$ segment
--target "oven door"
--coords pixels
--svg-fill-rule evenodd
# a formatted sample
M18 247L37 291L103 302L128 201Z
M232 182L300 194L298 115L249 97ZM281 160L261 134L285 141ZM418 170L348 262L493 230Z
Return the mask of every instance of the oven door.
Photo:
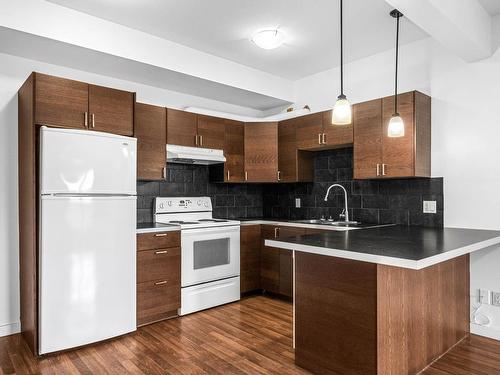
M182 266L181 279L181 286L185 287L236 276L240 273L240 226L225 226L221 227L181 230L181 249L182 253L181 262Z

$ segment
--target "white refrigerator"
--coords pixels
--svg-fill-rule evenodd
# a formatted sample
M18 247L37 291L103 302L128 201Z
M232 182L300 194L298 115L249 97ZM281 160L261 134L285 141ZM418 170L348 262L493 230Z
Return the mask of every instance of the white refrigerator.
M136 139L99 132L59 129L42 127L40 133L40 175L39 282L39 355L80 346L107 339L136 330Z

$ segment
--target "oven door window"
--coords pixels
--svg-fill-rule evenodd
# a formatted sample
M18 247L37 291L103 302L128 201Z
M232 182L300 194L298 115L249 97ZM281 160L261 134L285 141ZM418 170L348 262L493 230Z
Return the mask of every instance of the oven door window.
M230 264L230 238L220 238L216 239L196 241L193 244L193 268L196 270Z

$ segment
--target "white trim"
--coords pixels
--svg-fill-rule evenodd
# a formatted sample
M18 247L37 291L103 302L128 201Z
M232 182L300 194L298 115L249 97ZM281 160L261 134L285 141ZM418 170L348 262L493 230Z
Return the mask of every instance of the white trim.
M3 324L5 325L0 325L0 337L6 336L18 333L20 332L20 322L13 322L15 323Z
M500 341L500 330L493 328L495 327L487 326L482 326L471 322L470 326L470 330L472 334L474 334Z
M355 260L404 268L419 270L445 261L489 247L500 243L500 237L496 237L491 239L479 242L420 260L412 260L394 257L383 256L358 252L314 246L299 244L285 242L273 240L265 240L265 245L273 247L304 252Z

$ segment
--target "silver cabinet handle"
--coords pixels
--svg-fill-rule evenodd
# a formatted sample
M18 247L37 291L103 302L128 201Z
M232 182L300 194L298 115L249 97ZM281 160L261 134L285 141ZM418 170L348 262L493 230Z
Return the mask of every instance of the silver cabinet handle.
M84 115L84 125L87 129L88 127L88 112L85 112Z
M386 174L386 164L382 164L382 175L385 176Z
M200 147L204 146L203 145L203 136L201 135L200 134L199 139Z
M245 171L245 181L249 180L248 179L248 173L249 172Z
M158 250L160 251L155 251L156 256L157 255L162 254L167 254L168 252L168 250Z
M165 165L162 169L162 178L165 179L166 179L166 173L167 175L166 171L167 173L166 168L166 167Z
M195 138L195 146L198 146L198 136L196 133Z
M280 229L279 227L275 227L274 232L274 237L277 238L279 237L279 229Z
M277 180L280 181L281 181L281 173L278 169L277 176Z
M160 286L158 285L163 285L167 284L167 281L165 280L163 281L155 282L155 284L153 285Z
M376 172L377 174L375 175L380 176L380 164L377 163Z
M227 170L227 181L231 180L230 179L230 172L231 171Z
M95 128L95 115L93 112L91 115L91 127L94 128Z
M158 233L153 236L157 237L166 237L167 235L167 233Z
M318 144L321 144L322 142L322 136L320 132L318 135Z
M322 143L325 144L326 144L326 135L324 132L322 135Z

